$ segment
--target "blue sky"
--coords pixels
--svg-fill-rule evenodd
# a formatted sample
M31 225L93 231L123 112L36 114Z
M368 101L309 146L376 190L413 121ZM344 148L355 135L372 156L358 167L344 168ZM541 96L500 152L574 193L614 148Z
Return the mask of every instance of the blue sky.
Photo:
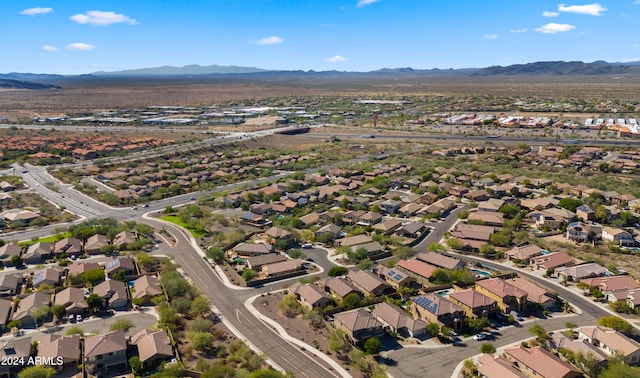
M603 2L559 2L544 0L160 0L84 0L0 0L0 73L19 72L74 74L171 65L180 66L191 64L251 66L268 69L367 71L385 67L442 68L482 67L549 60L616 61L640 60L640 0L607 0Z

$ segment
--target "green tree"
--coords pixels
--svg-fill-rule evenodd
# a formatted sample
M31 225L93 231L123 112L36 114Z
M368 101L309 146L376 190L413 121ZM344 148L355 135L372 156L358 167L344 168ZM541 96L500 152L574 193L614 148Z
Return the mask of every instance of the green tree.
M43 365L33 365L35 366L30 366L23 368L18 374L18 378L48 378L52 377L56 374L56 370L51 367L47 367Z
M303 313L303 309L301 305L297 300L294 294L286 294L282 299L277 306L278 310L282 312L284 316L289 318L293 318Z
M577 208L583 204L581 200L569 197L566 197L559 200L558 206L562 207L570 211L575 212Z
M442 252L446 251L446 249L442 244L433 242L435 243L428 244L427 251L434 252Z
M21 267L23 263L22 258L18 255L13 255L10 260L11 264L12 265L16 267Z
M616 363L612 364L610 362L608 366L597 378L640 378L640 368L630 366L624 363Z
M353 309L359 306L360 304L360 296L356 293L353 292L348 294L343 298L342 305L346 310Z
M114 323L113 322L109 328L110 331L122 330L126 332L128 331L136 325L130 319L124 318L119 318L121 319L117 319Z
M613 329L629 335L633 334L633 328L629 322L622 318L614 315L602 317L597 320L597 324L601 326Z
M213 345L214 339L213 334L206 332L195 332L187 332L187 337L191 343L194 349L202 352L211 349Z
M224 256L224 252L221 248L217 247L210 247L206 252L206 256L211 259L217 262L219 262L223 260Z
M68 336L76 335L83 336L84 334L84 330L80 327L76 325L70 327L65 330L65 335Z
M45 321L46 321L50 314L50 307L47 306L36 309L37 310L33 311L32 316L36 323L41 323Z
M394 255L395 256L401 259L407 259L415 255L415 251L410 247L406 246L403 246L396 248L393 253Z
M537 341L542 342L543 342L549 339L549 337L548 333L541 325L536 323L537 324L535 324L529 328L529 332L532 336L536 337Z
M62 319L65 313L65 306L63 305L57 304L53 304L51 307L51 311L55 318L58 320Z
M434 337L438 335L440 331L440 327L439 324L435 323L431 322L433 323L428 323L427 327L427 331Z
M212 328L213 326L213 322L207 319L195 319L189 326L189 330L197 332L207 332L211 333Z
M492 354L496 353L496 349L494 345L491 343L483 343L481 346L481 352L485 354Z
M131 367L133 375L138 375L142 369L143 365L138 356L134 356L129 359L129 366Z
M365 260L361 260L358 264L358 269L361 270L367 270L371 269L374 265L373 261L372 261L368 259L363 259Z
M174 310L183 315L184 315L188 314L191 308L191 301L189 298L185 297L176 297L171 300L171 306Z
M465 247L464 246L463 242L458 239L454 238L450 238L448 239L447 240L447 245L452 249L457 250L461 250Z
M249 282L253 280L258 274L255 270L249 269L245 269L242 274L242 278L246 281L244 282Z
M476 318L466 318L465 321L468 328L474 333L480 331L489 326L490 326L490 321L485 317L480 317Z
M201 295L195 298L192 302L190 307L190 311L192 315L196 316L203 317L211 311L211 302L205 297Z
M382 347L382 344L380 340L372 337L367 339L364 344L364 349L365 353L369 355L373 355L377 354L381 351Z
M329 269L327 273L329 277L330 276L333 277L340 276L344 275L348 273L348 269L346 267L338 266L334 266Z
M87 304L90 308L94 310L99 308L102 307L104 303L104 299L99 295L94 293L91 293L85 300Z
M97 269L90 269L80 274L80 277L82 281L88 284L95 285L103 281L105 277L105 273L103 269L99 268L95 268Z
M154 271L157 261L155 257L148 254L144 252L139 252L136 254L136 258L138 263L146 272L150 272Z

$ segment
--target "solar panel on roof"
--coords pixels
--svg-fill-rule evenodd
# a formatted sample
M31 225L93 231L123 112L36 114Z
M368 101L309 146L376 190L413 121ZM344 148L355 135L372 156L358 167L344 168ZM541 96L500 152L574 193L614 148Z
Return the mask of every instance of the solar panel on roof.
M395 280L400 280L402 279L402 275L398 274L397 273L394 277Z
M107 268L111 268L118 264L118 260L116 259L117 260L113 260L107 263Z

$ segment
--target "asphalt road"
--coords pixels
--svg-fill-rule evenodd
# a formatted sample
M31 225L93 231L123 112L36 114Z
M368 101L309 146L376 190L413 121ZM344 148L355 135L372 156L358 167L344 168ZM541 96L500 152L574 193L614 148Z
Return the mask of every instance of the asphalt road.
M160 252L171 255L197 287L205 294L231 324L245 337L263 353L279 366L299 377L321 378L335 375L325 368L323 362L307 352L304 352L280 338L276 333L247 311L244 307L244 301L249 297L257 293L253 290L234 290L223 285L214 271L194 250L189 241L184 235L182 231L171 225L159 225L151 220L145 219L144 222L152 224L157 227L163 227L175 235L178 241L175 248L169 248L164 244L159 244Z

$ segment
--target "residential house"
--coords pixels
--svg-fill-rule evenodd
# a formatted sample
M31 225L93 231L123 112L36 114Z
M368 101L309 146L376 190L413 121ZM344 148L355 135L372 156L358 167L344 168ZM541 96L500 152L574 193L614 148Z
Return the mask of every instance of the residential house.
M294 237L292 233L286 230L274 226L268 229L265 233L266 238L269 243L274 244L278 241L281 240L285 242L290 243L294 242Z
M32 279L32 287L37 288L41 285L46 285L54 287L60 285L61 281L61 277L63 270L59 267L48 267L34 272Z
M334 304L333 299L325 292L317 286L313 284L304 284L297 282L288 288L289 293L294 294L297 300L304 306L309 309L322 308Z
M462 327L465 316L465 311L462 307L439 295L432 293L411 298L410 307L411 311L416 314L421 318L426 320L430 323L436 323L457 330Z
M518 346L507 348L504 353L505 358L509 361L523 373L528 377L533 378L575 378L582 377L582 372L567 362L557 357L540 346L536 347L525 348L519 344Z
M396 218L392 218L381 222L377 224L372 227L374 230L386 235L389 235L393 233L399 228L402 226L402 221Z
M483 354L478 359L477 370L480 375L485 378L526 378L527 376L512 366L512 363L507 360L502 356L498 354Z
M148 369L155 366L162 361L168 361L174 358L173 350L167 333L163 330L153 331L146 328L131 336L131 344L137 347L139 359L143 367Z
M560 332L555 332L550 335L549 344L554 351L558 351L561 348L568 350L574 353L581 353L582 355L586 355L590 354L595 361L599 364L604 364L608 358L608 355L585 339L569 337Z
M414 239L419 237L427 230L427 226L423 223L419 222L411 222L401 226L396 230L395 234L402 237L410 238L414 238Z
M100 254L102 248L109 244L109 238L105 235L99 234L95 234L88 238L84 245L84 250L86 254L93 255Z
M403 205L401 201L389 199L379 203L380 208L384 213L389 214L394 214L398 213L398 212L402 206Z
M128 307L128 292L124 282L113 280L108 280L96 285L93 289L93 293L103 297L105 308L110 308L117 311L126 311Z
M53 247L53 252L56 256L63 253L74 256L82 255L82 242L80 239L69 237L63 239L56 242Z
M38 309L44 307L48 307L50 304L50 295L43 292L34 292L23 298L19 303L12 317L13 320L19 320L21 327L30 327L35 325L35 320L33 317L34 312Z
M450 212L456 208L456 204L452 199L444 198L426 207L419 212L429 214L436 214L440 217L444 217L448 216Z
M8 321L9 321L9 317L14 306L13 302L11 300L5 299L0 299L0 332L2 332L6 330Z
M248 268L258 272L262 267L266 265L287 261L287 257L283 255L279 254L272 253L246 258L246 264Z
M556 230L560 228L564 222L564 218L558 215L543 213L537 213L536 211L535 218L535 225L537 229L544 230Z
M499 211L506 202L505 200L493 198L489 198L487 201L479 202L477 207L478 211L495 212L499 212Z
M515 247L510 250L506 251L505 254L510 261L515 259L520 260L529 260L534 257L542 255L542 249L536 245L532 244L527 244L529 245L519 246Z
M421 210L423 206L420 204L416 202L412 202L405 205L399 209L399 215L405 218L411 217L415 215Z
M519 289L527 293L525 306L525 310L533 312L538 309L549 309L555 306L556 302L555 296L548 290L525 278L517 277L509 280L509 283Z
M590 288L597 288L602 292L609 301L627 300L628 295L629 290L635 290L640 289L640 285L636 279L631 276L626 275L612 276L605 276L600 277L581 279L580 282L584 283Z
M0 296L12 296L18 294L18 289L21 284L23 280L22 276L13 274L4 274L0 276Z
M63 290L55 294L54 303L56 305L60 305L64 307L67 314L76 316L77 315L84 316L86 311L89 307L85 300L84 290L80 288L74 287L68 287Z
M401 269L407 272L415 277L416 279L426 285L434 271L438 268L430 264L424 262L416 258L408 260L401 260L397 263L396 267Z
M383 218L381 214L374 212L368 211L370 212L366 212L359 217L358 220L357 224L365 226L372 226L377 224L381 222Z
M32 337L23 337L25 338L4 340L0 341L0 360L5 361L5 363L0 365L0 377L5 378L15 377L23 369L27 366L27 363L32 353Z
M157 277L148 275L141 276L133 282L132 297L134 303L138 302L138 303L147 305L152 304L152 300L153 298L164 294L159 281Z
M498 306L503 312L508 314L512 311L521 311L524 307L525 302L527 299L527 293L519 288L500 278L490 278L475 282L475 290L480 293L485 295L495 300Z
M576 215L579 220L582 221L586 222L595 221L595 210L586 205L581 205L576 208Z
M329 223L320 228L315 234L317 238L320 234L327 234L331 235L333 239L339 238L342 230L341 227L336 225L332 223Z
M458 239L470 248L477 249L482 245L489 242L491 234L495 231L494 227L482 225L474 225L462 223L458 223L452 231L452 236Z
M135 267L135 263L132 258L117 256L111 256L106 260L105 267L105 272L109 278L113 278L115 274L127 276L134 274L136 270Z
M235 256L243 258L246 258L268 254L272 252L272 244L253 243L249 243L241 242L231 249L230 256Z
M94 262L85 262L75 261L70 265L68 267L68 276L78 276L90 270L98 269L102 270L100 266Z
M352 247L364 244L373 242L373 240L370 235L363 234L360 234L356 235L337 240L340 246Z
M78 368L77 367L81 362L80 335L64 336L57 334L45 333L39 341L38 344L38 357L40 357L50 361L54 361L58 358L62 358L62 364L56 364L52 366L59 372L68 367Z
M301 274L304 273L305 262L300 259L292 259L294 260L289 260L271 264L263 265L261 270L263 275L266 277L273 277L299 273Z
M120 233L116 234L113 241L113 245L118 248L121 249L126 248L126 246L137 241L138 239L137 234L132 232L126 231L121 231Z
M480 293L472 289L465 290L456 292L449 294L448 299L453 303L461 307L464 311L467 317L485 317L491 314L496 313L499 311L496 300Z
M531 258L531 265L538 269L550 269L552 270L559 267L566 266L573 264L574 260L571 256L564 252L554 252Z
M479 211L475 212L471 212L468 217L468 221L480 222L489 226L493 226L500 227L504 224L504 214L499 212L485 211Z
M487 191L483 189L478 189L480 190L472 190L463 195L464 197L465 198L475 202L487 201L490 197Z
M299 219L302 223L304 228L307 228L318 223L320 219L320 215L316 212L312 212L310 213L300 217Z
M393 291L392 287L386 282L371 272L358 270L359 271L349 271L348 278L357 288L367 296L373 297L392 293Z
M603 227L601 236L603 240L608 241L616 245L623 246L635 246L636 242L632 234L622 229L610 227Z
M578 334L580 339L584 339L601 350L611 356L616 351L621 352L624 357L626 363L632 365L640 365L640 343L630 338L615 330L606 329L598 326L586 326L578 328Z
M28 246L27 250L23 256L24 263L29 264L38 264L42 262L51 256L52 243L46 242L39 242Z
M573 222L576 218L576 214L573 212L569 210L562 208L552 207L541 211L544 213L561 217L562 218L564 222Z
M359 250L364 250L370 260L375 260L389 256L390 252L385 250L385 248L380 243L376 241L372 241L367 243L351 246L351 251L356 252Z
M341 329L353 344L361 344L370 338L381 338L384 334L383 324L373 315L368 311L361 308L334 314L334 324L336 329Z
M589 242L601 237L603 227L598 224L578 222L575 222L568 225L566 232L566 239L577 242Z
M0 261L3 266L13 266L12 258L15 256L20 256L22 248L18 245L10 243L12 244L4 244L0 249Z
M371 313L383 324L384 328L388 328L391 332L410 337L415 337L423 335L426 333L427 322L419 318L415 320L411 317L402 309L385 301L376 305Z
M416 258L421 261L432 265L437 267L452 270L464 269L465 263L459 259L447 256L439 253L433 252L424 253L418 254Z
M554 273L560 278L570 281L577 282L582 279L602 276L609 273L607 269L603 267L596 263L585 263L583 264L575 265L567 267L559 267L554 269Z
M416 279L403 271L399 269L395 268L388 268L383 265L379 264L375 267L374 271L379 277L383 279L388 283L394 288L397 289L401 287L413 287L417 288Z
M88 371L94 373L100 372L106 374L112 374L123 371L127 368L127 344L124 330L119 330L110 332L106 334L94 336L87 336L84 340L84 368Z
M362 294L351 282L341 277L327 277L329 278L324 278L317 281L316 284L332 295L332 297L340 301L341 301L348 295L352 293L357 293L360 297Z

